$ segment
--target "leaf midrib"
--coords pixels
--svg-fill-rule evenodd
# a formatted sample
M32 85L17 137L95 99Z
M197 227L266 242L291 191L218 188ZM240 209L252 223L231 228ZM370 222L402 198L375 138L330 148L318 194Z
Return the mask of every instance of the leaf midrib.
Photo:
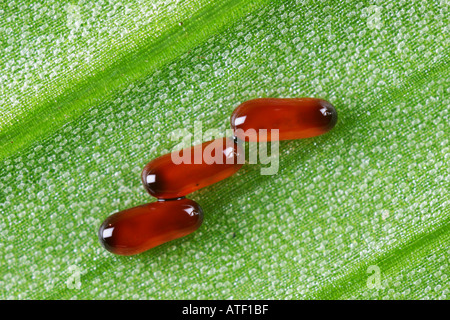
M19 122L13 124L6 130L0 133L0 160L7 158L48 135L80 116L93 105L98 104L112 96L117 92L126 88L129 84L139 80L192 49L238 20L243 16L261 7L268 0L260 0L249 3L245 1L230 0L209 4L188 20L183 22L183 29L178 25L171 26L155 41L146 43L139 50L131 52L108 68L86 78L64 91L52 101L44 102L30 112Z
M382 275L387 275L392 273L395 267L409 265L399 261L410 259L414 252L426 250L430 247L434 249L437 243L447 243L450 239L449 235L450 225L450 219L447 219L437 226L430 232L421 233L401 242L394 247L370 259L363 261L347 272L341 273L341 275L330 281L328 285L322 286L313 296L320 299L349 299L350 295L358 292L358 288L366 284L365 282L361 282L361 278L365 280L371 275L367 273L367 268L372 265L376 265L381 269ZM420 258L424 255L418 255Z

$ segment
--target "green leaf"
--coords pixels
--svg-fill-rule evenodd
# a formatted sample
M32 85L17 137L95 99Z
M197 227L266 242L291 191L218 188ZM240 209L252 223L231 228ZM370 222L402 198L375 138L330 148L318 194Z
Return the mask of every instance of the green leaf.
M289 1L87 1L71 2L18 0L0 5L0 298L18 299L449 299L450 218L449 213L449 161L450 49L448 1L381 1L373 2ZM280 166L276 175L260 175L265 164L247 164L234 176L190 195L205 211L204 225L193 234L132 257L113 256L98 243L97 230L104 218L117 211L155 200L141 186L140 171L148 161L169 151L180 142L172 134L182 128L194 134L194 128L219 129L226 135L231 111L243 101L258 97L318 96L333 102L339 113L338 125L330 132L317 138L280 142Z

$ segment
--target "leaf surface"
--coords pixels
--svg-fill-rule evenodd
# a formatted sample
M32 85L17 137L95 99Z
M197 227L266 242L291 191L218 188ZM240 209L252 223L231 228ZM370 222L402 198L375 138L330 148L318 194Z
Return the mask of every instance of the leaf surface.
M50 0L36 1L20 0L0 5L0 239L0 297L16 299L449 299L449 147L450 63L449 6L447 1L385 1L371 2L299 1L84 1L65 3ZM133 257L115 256L105 251L98 242L97 230L104 218L117 211L155 200L145 193L140 181L140 171L149 160L171 151L180 141L174 137L177 130L185 129L192 134L201 127L205 135L193 139L192 143L209 140L208 129L218 129L225 135L232 110L242 102L256 97L294 97L313 96L330 100L339 112L338 124L331 132L316 138L281 142L279 170L275 175L261 175L261 169L269 164L247 164L234 176L190 195L205 211L204 225L193 234Z

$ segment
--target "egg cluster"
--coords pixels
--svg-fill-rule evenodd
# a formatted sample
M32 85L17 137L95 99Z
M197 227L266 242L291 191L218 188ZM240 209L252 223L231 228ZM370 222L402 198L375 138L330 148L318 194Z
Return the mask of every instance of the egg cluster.
M153 160L144 167L141 177L144 186L148 193L157 198L156 202L139 206L115 213L105 220L99 230L99 238L102 245L110 252L121 255L132 255L140 253L167 242L187 235L198 229L203 221L203 211L195 201L185 198L185 196L199 189L206 187L229 177L235 173L243 166L245 159L242 142L264 142L308 138L320 135L332 129L337 121L337 113L334 107L327 101L315 98L261 98L247 101L238 106L231 115L231 127L233 131L233 137L220 138L164 155Z

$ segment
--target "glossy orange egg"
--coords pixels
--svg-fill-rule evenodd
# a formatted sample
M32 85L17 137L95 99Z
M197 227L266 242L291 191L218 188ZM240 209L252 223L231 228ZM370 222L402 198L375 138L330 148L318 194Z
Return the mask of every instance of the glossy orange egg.
M282 140L298 139L314 137L325 133L332 129L335 125L337 121L337 112L333 105L325 100L314 98L260 98L247 101L238 106L233 112L231 116L231 126L234 131L235 136L244 141L261 141L259 142L271 141L275 139ZM270 131L274 129L278 129L278 138Z
M244 163L242 149L240 145L231 138L221 138L198 145L164 155L155 159L147 164L142 171L141 178L145 189L153 196L160 199L169 199L181 197L222 180L234 174L241 168Z
M98 236L101 243L107 250L115 254L122 255L134 255L145 251L172 240L177 239L192 233L198 229L202 223L203 219L203 212L200 206L195 202L191 200L183 198L183 199L167 201L159 201L135 207L122 211L116 213L108 217L102 224L99 229Z

